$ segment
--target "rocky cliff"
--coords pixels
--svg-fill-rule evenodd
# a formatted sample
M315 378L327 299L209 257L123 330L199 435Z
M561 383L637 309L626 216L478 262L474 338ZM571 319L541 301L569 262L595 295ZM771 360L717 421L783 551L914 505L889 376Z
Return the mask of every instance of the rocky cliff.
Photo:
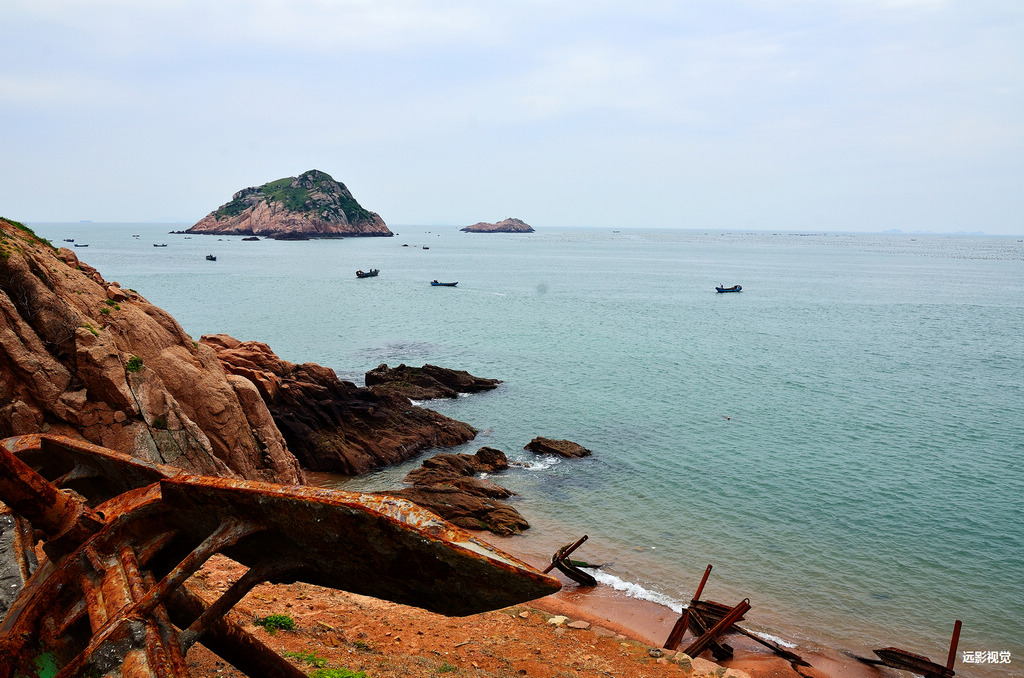
M201 338L201 344L215 350L222 363L229 372L254 384L269 408L291 451L310 470L338 472L353 475L409 459L428 448L454 446L472 439L477 432L470 426L430 410L410 405L408 398L392 393L378 393L338 379L332 370L312 363L297 365L280 359L263 343L251 341L242 342L225 335L211 335Z
M362 208L343 183L336 182L329 174L316 170L310 170L296 177L284 178L255 187L246 188L234 194L232 200L212 212L185 232L194 234L253 235L273 238L318 237L393 236L379 215Z
M79 438L156 462L171 464L195 473L294 483L302 481L302 473L253 383L225 372L213 350L192 340L172 317L134 291L104 279L95 269L79 261L71 249L56 249L20 224L0 219L0 437L37 432L51 432Z
M521 220L516 218L509 218L495 223L481 222L459 229L464 232L472 232L491 233L495 232L512 233L530 233L535 232L533 228Z

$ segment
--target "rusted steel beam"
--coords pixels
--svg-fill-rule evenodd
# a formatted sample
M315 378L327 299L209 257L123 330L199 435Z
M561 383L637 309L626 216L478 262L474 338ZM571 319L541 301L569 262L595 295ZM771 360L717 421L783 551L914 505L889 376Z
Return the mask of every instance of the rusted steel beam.
M588 540L588 535L584 535L578 540L567 547L563 547L552 556L551 564L542 571L545 574L549 573L552 569L556 567L556 563L560 560L569 556L573 552L581 546L584 542Z
M51 558L57 558L74 549L102 527L104 521L101 516L71 495L61 492L4 446L0 446L0 500L46 535L47 539L44 549Z
M948 654L946 668L951 672L955 663L960 634L962 625L961 620L955 620L954 629L951 640L949 653Z
M685 654L695 657L699 655L708 645L711 641L716 639L725 632L749 610L751 606L749 599L745 599L738 604L724 617L709 630L698 638L689 646L684 651Z
M695 639L700 637L709 631L730 609L726 607L725 611L717 617L706 616L703 611L706 601L697 601L692 607L688 620L688 628ZM715 638L709 641L706 649L710 649L714 658L719 661L732 658L734 653L733 647L719 638Z
M306 674L294 666L236 623L222 617L213 621L205 631L199 643L248 676L256 676L268 678L306 678ZM186 628L202 615L207 607L206 603L185 585L176 590L167 603L167 609L176 626Z
M694 602L699 599L707 582L712 569L712 564L709 564L691 601L673 627L663 647L667 649L674 650L678 647L682 640L688 627L688 620L690 613L690 609Z

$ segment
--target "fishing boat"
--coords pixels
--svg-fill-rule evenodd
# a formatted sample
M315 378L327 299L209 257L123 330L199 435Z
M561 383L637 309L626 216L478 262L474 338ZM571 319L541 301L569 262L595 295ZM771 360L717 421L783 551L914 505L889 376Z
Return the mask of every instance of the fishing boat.
M75 242L74 247L88 247L88 244L84 243L76 243Z
M217 259L216 255L209 254L204 258L209 261L216 261Z
M154 243L153 246L156 247L167 247L167 244L165 243Z
M357 270L356 273L357 278L361 278L374 277L379 274L379 269L371 269L368 271Z
M715 288L717 293L721 293L739 292L743 289L740 285L736 285L729 287L724 287L720 285Z
M64 242L69 242L74 243L74 239L66 239L68 238L64 239Z
M434 280L429 283L433 286L441 286L454 287L459 283L455 282L441 282Z

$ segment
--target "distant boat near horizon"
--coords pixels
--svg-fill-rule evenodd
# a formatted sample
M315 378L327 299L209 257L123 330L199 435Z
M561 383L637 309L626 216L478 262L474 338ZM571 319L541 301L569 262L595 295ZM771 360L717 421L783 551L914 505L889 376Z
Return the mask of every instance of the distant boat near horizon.
M167 244L165 243L154 243L153 246L156 247L167 247Z
M431 281L431 286L438 286L455 287L459 282L440 282L436 280Z
M216 261L217 259L216 255L209 254L204 258L209 261Z
M90 246L86 243L76 243L75 242L74 247L87 247Z
M357 270L356 275L357 278L365 278L378 276L379 272L379 269L370 269L369 271Z
M741 292L742 288L740 285L736 285L729 287L724 287L720 285L715 288L717 293L724 293Z

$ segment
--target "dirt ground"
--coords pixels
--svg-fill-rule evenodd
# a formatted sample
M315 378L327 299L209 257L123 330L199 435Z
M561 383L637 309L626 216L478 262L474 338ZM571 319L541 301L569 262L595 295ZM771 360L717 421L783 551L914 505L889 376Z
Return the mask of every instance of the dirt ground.
M663 676L709 675L743 678L743 674L706 661L662 651L628 636L628 629L597 625L590 620L568 617L559 623L560 603L545 598L532 606L522 605L463 618L451 618L410 607L301 583L286 585L262 584L251 591L232 611L229 616L308 674L328 678L358 676L361 671L369 678L412 678L446 676L560 678L639 678ZM217 555L189 583L189 587L211 602L245 571L239 564ZM186 656L195 676L226 677L243 675L198 644ZM295 629L269 632L253 622L271 615L287 615L295 621Z

